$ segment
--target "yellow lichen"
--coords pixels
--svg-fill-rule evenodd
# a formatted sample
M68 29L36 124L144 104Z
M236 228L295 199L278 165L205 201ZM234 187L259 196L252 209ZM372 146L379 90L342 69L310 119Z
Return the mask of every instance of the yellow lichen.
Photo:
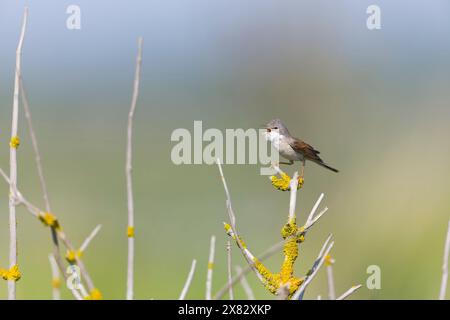
M334 260L329 253L325 258L324 262L325 266L329 266L333 265L335 261Z
M0 276L5 280L11 280L16 281L20 280L21 276L22 276L20 271L18 265L16 264L8 270L4 269L0 269Z
M229 233L233 230L230 229L232 229L230 225L228 223L224 223L224 228L227 233Z
M56 278L54 279L52 279L52 287L57 289L60 288L61 284L61 283L60 279Z
M292 236L296 234L297 232L297 226L295 222L295 220L294 220L290 222L286 224L285 224L281 230L281 234L283 238L284 239L285 239L289 236Z
M17 136L13 136L12 138L11 136L10 143L10 147L16 149L19 147L20 143L20 138Z
M79 258L81 257L83 252L80 250L67 250L66 255L65 257L67 261L71 264L77 263L76 262L77 258Z
M290 238L286 240L283 251L285 258L281 267L280 272L281 281L284 283L288 282L291 278L293 274L294 270L294 263L298 256L298 246L296 240L296 238L292 237L290 237Z
M279 275L271 273L258 259L254 258L254 265L259 274L264 278L265 284L266 289L274 294L276 294L277 290L278 290L280 281L279 280Z
M101 293L97 288L93 288L90 292L90 295L85 297L84 299L87 300L102 300L103 298Z
M214 263L210 262L208 262L207 268L210 270L214 268Z
M271 181L273 186L277 189L283 191L289 191L290 189L290 185L291 179L288 175L283 172L280 173L280 178L279 178L275 176L271 176ZM304 178L299 177L298 180L298 184L297 189L299 189L303 186L304 182Z
M53 228L57 230L61 230L59 223L57 219L52 213L48 212L41 212L38 216L39 220L46 226L52 227Z
M128 226L127 229L127 237L131 238L134 237L134 227L132 226Z

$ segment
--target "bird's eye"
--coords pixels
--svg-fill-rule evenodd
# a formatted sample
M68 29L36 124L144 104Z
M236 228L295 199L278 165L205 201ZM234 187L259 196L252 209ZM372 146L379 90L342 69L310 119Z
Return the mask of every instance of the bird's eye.
M277 128L279 127L274 127L275 130L279 129Z
M269 132L270 134L271 130L270 128L269 128L267 128L267 132Z

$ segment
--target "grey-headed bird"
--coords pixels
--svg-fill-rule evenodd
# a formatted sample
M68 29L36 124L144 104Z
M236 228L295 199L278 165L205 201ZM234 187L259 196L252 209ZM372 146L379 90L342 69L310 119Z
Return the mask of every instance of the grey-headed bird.
M273 119L265 127L266 130L265 135L267 140L269 140L282 157L286 158L290 162L281 162L279 163L291 165L296 161L301 161L301 173L300 177L303 179L305 163L308 160L313 162L334 172L338 172L338 170L326 164L319 156L320 152L306 142L292 136L289 132L286 126L282 123L280 119Z

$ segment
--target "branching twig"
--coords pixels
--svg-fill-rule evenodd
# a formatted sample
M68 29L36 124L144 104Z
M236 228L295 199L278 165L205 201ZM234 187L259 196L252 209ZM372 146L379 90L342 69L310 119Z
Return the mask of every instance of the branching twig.
M17 265L17 234L16 211L16 200L14 197L15 191L17 184L17 147L19 146L20 142L18 135L19 98L19 94L21 67L21 56L27 22L28 12L28 8L25 6L21 31L18 46L16 52L16 61L14 87L11 133L10 150L10 185L9 208L10 241L9 264L11 269ZM8 280L8 299L13 301L16 297L16 279Z
M216 239L214 235L212 237L211 235L209 256L207 268L206 289L206 300L211 300L212 298L212 282L214 265L215 245L215 241Z
M195 272L196 265L196 261L195 258L192 262L191 268L184 286L181 293L179 297L179 300L184 300L186 296L190 286Z
M343 294L336 299L337 300L343 300L345 299L352 294L357 290L360 288L361 288L362 285L357 285L352 287Z
M128 117L127 139L126 158L126 166L125 170L126 172L127 188L128 210L128 250L127 273L127 289L126 296L127 300L132 300L134 295L134 205L132 183L132 143L133 123L133 119L136 107L139 90L140 75L142 56L142 37L139 37L138 42L138 51L136 61L135 75L132 99L131 105Z
M447 283L448 277L448 262L450 251L450 222L449 220L444 252L442 270L442 277L440 291L439 299L444 301L446 294Z

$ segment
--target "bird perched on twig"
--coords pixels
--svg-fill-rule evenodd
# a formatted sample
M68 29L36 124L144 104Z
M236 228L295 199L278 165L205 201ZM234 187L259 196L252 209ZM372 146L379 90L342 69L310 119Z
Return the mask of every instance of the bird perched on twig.
M286 126L282 123L280 119L273 119L265 127L266 130L265 135L267 140L269 140L282 157L286 158L290 162L279 162L282 164L292 165L296 161L301 161L301 173L300 177L303 179L305 163L308 160L313 162L334 172L338 172L338 170L326 164L319 156L320 152L306 142L292 136L289 132Z

